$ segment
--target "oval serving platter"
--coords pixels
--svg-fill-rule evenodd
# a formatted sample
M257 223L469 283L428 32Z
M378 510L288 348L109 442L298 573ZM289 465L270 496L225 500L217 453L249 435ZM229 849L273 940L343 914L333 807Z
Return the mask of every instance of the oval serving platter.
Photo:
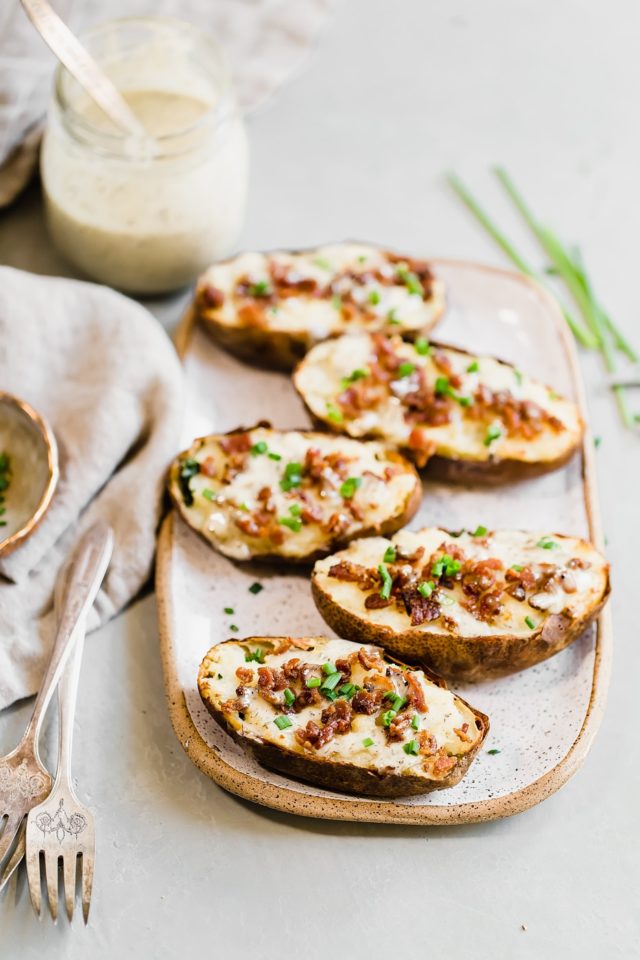
M313 605L307 574L255 565L237 565L215 553L173 513L165 519L158 546L157 587L161 647L166 691L172 723L178 739L197 766L227 791L277 810L312 817L375 822L448 825L497 819L525 810L551 795L576 772L589 750L602 716L610 672L612 637L608 611L571 646L550 660L505 679L453 688L491 718L491 731L485 747L464 779L452 789L395 801L353 797L310 786L263 769L218 726L200 702L196 680L199 663L211 645L228 638L255 634L308 635L330 632ZM583 395L574 346L555 301L535 283L515 274L470 263L435 260L434 266L447 285L448 308L433 338L474 351L490 353L511 362L579 403L584 414ZM476 526L545 529L589 538L601 546L591 438L587 429L582 450L560 471L516 484L497 487L448 486L425 479L423 504L409 528L437 524L453 529ZM179 328L176 342L184 360L187 386L183 447L195 437L269 419L280 428L307 426L308 420L287 375L249 367L219 349L188 313Z

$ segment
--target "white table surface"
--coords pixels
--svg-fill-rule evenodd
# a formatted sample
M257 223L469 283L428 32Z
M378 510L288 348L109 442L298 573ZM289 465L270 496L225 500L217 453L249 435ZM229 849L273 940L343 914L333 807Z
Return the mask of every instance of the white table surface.
M615 663L607 713L592 752L576 777L545 803L515 818L485 825L435 829L314 822L262 810L225 794L194 767L173 735L164 701L154 597L148 596L90 639L85 655L77 719L76 766L79 790L95 811L100 835L91 925L35 921L23 878L0 902L0 943L3 957L119 960L203 956L264 960L291 955L313 960L332 953L355 960L382 956L487 960L640 957L639 760L640 648L633 605L639 591L633 534L638 532L639 438L623 431L601 380L598 358L584 359L594 433L602 437L598 458L604 520L614 572ZM640 343L636 266L640 211L635 195L640 148L638 113L640 5L633 0L557 0L544 4L537 0L349 0L330 24L310 62L250 124L253 164L249 213L243 247L299 246L351 235L421 252L501 262L501 257L443 185L442 171L452 166L465 175L525 249L535 253L489 176L490 163L503 162L527 191L535 208L569 239L579 238L603 298L622 327ZM34 189L11 210L0 215L0 261L44 273L70 273L51 248L42 224L38 190ZM0 753L13 745L30 709L24 704L0 716ZM185 297L149 304L169 329L178 316Z

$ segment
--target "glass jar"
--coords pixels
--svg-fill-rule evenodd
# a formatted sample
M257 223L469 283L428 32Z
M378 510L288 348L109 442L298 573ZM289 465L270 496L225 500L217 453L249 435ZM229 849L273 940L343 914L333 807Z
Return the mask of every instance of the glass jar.
M239 113L224 56L215 42L191 25L175 19L163 18L129 18L106 23L81 38L84 44L120 90L153 139L144 141L120 132L63 67L58 67L41 156L41 169L48 226L58 249L83 273L106 284L137 294L159 293L182 287L213 261L231 253L238 239L244 219L248 173L248 151L245 129Z

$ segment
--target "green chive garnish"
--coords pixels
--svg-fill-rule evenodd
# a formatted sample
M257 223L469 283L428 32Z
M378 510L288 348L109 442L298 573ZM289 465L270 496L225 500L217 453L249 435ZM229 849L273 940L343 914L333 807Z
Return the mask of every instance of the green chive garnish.
M288 528L293 532L300 532L303 526L303 521L298 517L290 516L288 517L280 517L278 520L279 524L284 526Z
M313 677L306 680L306 688L315 688L320 687L322 682L321 678L317 677Z
M396 309L390 309L387 315L387 320L389 324L394 325L398 325L402 322L398 318Z
M207 488L202 490L202 496L209 501L213 501L215 497L215 494L213 490Z
M342 674L339 672L335 672L326 677L326 678L322 683L320 689L324 691L328 690L333 691L336 687L342 680Z
M260 663L264 663L264 651L260 648L258 648L254 651L247 651L245 654L245 661L248 662L254 661Z
M535 629L536 624L534 622L531 617L528 616L524 618L524 620L525 624L531 629Z
M391 709L384 712L381 716L381 722L384 727L389 727L393 718L397 715L395 710Z
M271 295L271 288L269 282L265 280L261 280L249 286L249 292L250 296L257 297L267 297Z
M320 257L316 257L313 261L314 264L322 269L329 271L333 270L331 263L327 259Z
M349 386L349 384L353 383L360 379L366 378L370 373L369 369L365 368L356 368L349 375L342 378L341 383L343 389Z
M416 352L420 355L425 356L430 353L430 345L428 341L424 338L417 338L414 345Z
M369 293L368 300L370 304L374 305L378 305L380 302L380 295L379 291L374 289Z
M478 372L479 370L479 364L477 360L473 360L468 366L467 365L466 372L471 373Z
M230 607L225 607L224 609L224 613L228 615L233 615L235 611L234 612L234 608Z
M397 270L397 276L404 284L411 295L423 295L424 291L423 287L419 279L415 273L409 271L407 267L400 266Z
M383 557L383 561L386 563L391 563L395 562L397 554L396 549L392 544L386 550Z
M268 454L268 458L274 461L279 461L283 458L280 454L273 452L269 452Z
M229 629L233 632L238 632L239 630L238 626L235 624L230 624Z
M352 499L359 488L362 484L363 481L361 477L351 477L344 481L340 487L340 495L345 499Z
M283 478L280 481L280 486L283 491L287 492L294 488L299 487L302 481L302 467L301 463L291 462L286 464Z
M417 588L422 597L427 598L432 594L435 585L434 585L433 581L421 581Z
M415 369L415 364L408 362L404 362L399 365L397 372L397 376L400 378L405 378L411 375Z
M517 572L521 572L523 570L523 566L518 564L513 564L510 569L511 569Z
M549 536L544 536L537 542L536 546L540 548L548 550L557 548L560 545Z
M473 537L484 537L488 533L488 529L483 525L479 525L476 529L472 534Z
M248 588L251 593L255 595L261 592L264 588L262 584L258 582L254 582Z
M289 688L284 689L284 698L286 706L291 706L295 702L296 696L294 692Z
M486 435L484 439L484 445L488 447L494 441L501 437L502 433L501 429L495 425L491 425L488 429Z
M419 751L419 743L415 740L411 740L403 745L404 752L410 755L418 755Z
M416 712L412 717L411 726L416 732L419 728L420 724L420 720L419 716Z
M493 756L498 754L502 751L496 748L493 748L489 750L488 749L487 754Z
M380 591L380 598L387 600L390 598L391 591L393 584L393 580L387 568L383 563L378 566L378 571L382 580L382 587Z
M370 747L374 744L374 740L370 737L366 737L362 742L364 747L366 748Z
M325 675L331 675L337 672L337 668L335 664L331 662L327 662L323 664L322 669Z
M326 407L327 417L332 421L336 423L342 423L344 419L344 416L341 410L333 403L327 401Z
M292 726L292 721L287 716L282 715L275 717L274 721L275 725L281 730L283 730Z
M254 456L267 453L268 449L268 444L264 441L259 441L252 446L250 450L251 455Z

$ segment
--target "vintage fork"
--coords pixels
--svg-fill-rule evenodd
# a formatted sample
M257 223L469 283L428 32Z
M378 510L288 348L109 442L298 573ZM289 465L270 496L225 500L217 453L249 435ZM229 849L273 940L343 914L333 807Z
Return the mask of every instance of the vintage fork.
M21 859L24 846L23 820L31 808L44 800L50 793L52 781L40 758L38 744L41 725L52 695L70 653L76 626L85 619L92 605L107 568L111 556L113 540L112 530L105 524L100 522L92 526L82 539L64 576L68 588L61 606L59 624L50 660L34 706L33 713L21 742L11 753L0 759L0 821L4 820L4 829L0 836L0 865L8 859L7 854L14 851L2 877L3 887Z

